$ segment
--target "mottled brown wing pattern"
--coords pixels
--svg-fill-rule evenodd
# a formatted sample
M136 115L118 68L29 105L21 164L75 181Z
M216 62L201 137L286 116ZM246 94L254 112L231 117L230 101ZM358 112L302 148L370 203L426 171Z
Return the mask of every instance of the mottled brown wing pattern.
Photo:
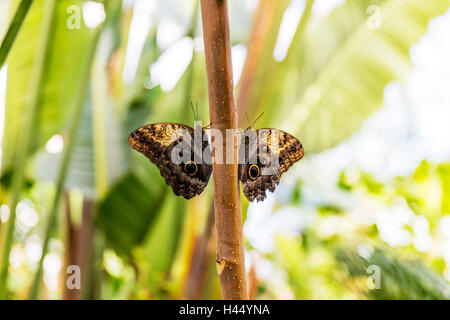
M131 147L145 155L148 159L156 165L160 171L161 175L165 180L168 185L172 187L174 193L179 196L189 199L202 193L208 183L212 170L212 166L204 163L200 164L195 164L194 159L194 148L191 144L191 160L189 166L195 165L195 169L192 172L186 171L186 163L177 164L172 161L171 154L173 148L184 140L186 141L184 135L189 134L191 138L190 140L193 145L194 137L194 129L186 125L173 123L158 123L143 126L132 132L128 140ZM210 148L208 141L202 141L202 149Z
M278 157L279 163L279 167L271 174L261 174L264 168L270 167L270 161L260 162L260 147L264 147L264 143L256 149L257 155L255 164L248 163L250 156L246 154L245 159L245 164L239 164L239 175L242 185L244 194L251 203L253 200L262 201L266 198L266 190L273 192L280 181L281 175L289 169L292 165L303 157L304 153L303 146L300 141L288 133L280 130L268 128L255 130L258 137L261 130L265 130L266 133L264 141L266 141L265 145L268 149L268 154L274 157ZM278 139L278 144L273 144L272 136L277 131ZM246 149L249 150L248 141L244 141Z

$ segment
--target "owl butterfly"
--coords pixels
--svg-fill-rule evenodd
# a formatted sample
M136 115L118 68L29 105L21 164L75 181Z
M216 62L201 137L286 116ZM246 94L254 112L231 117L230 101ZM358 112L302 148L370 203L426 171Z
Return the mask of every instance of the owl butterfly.
M152 162L156 165L167 184L171 186L176 195L189 199L203 192L209 180L212 171L211 158L211 147L206 138L205 130L199 126L194 129L183 124L167 123L158 123L143 126L133 131L129 137L129 143L131 147L145 155ZM251 201L261 201L265 199L267 190L273 192L279 183L281 175L292 165L303 157L304 152L302 144L293 136L285 132L274 129L261 129L255 130L248 128L244 133L239 150L239 178L242 183L245 196ZM195 134L196 130L201 130L201 134ZM179 160L174 159L174 155L178 155ZM185 150L190 150L187 155Z
M158 123L143 126L132 132L128 140L131 147L143 154L158 167L162 176L168 185L172 187L174 193L179 196L189 199L202 193L208 183L212 170L211 161L199 161L196 159L204 159L211 156L211 149L208 141L202 141L205 136L204 128L199 127L195 128L201 132L201 134L194 135L195 130L188 126L182 124L170 123Z
M244 132L241 141L239 151L239 178L242 184L244 194L251 203L256 199L259 202L265 199L267 190L273 192L280 181L281 175L289 169L293 164L301 159L305 153L301 142L293 136L281 130L269 128L264 128L256 130L249 128Z

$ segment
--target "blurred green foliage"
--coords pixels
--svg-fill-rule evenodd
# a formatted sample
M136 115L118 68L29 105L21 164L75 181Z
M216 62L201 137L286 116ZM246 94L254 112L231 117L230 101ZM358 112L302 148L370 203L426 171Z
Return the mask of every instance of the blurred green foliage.
M123 74L134 8L124 6L121 0L105 0L106 18L99 40L83 21L79 29L67 28L68 8L73 5L81 9L85 1L63 0L57 2L45 74L39 98L40 112L26 165L18 169L15 161L24 126L23 114L42 21L43 1L35 1L26 18L6 62L8 66L5 123L1 154L0 203L7 204L12 200L10 178L20 170L26 174L20 198L32 200L40 221L30 229L14 231L13 255L23 255L31 240L43 238L54 191L55 178L63 154L51 154L44 147L52 136L61 135L66 146L70 121L82 75L86 48L95 44L97 51L89 71L90 77L83 115L65 181L65 190L58 209L58 223L52 235L48 256L60 258L59 284L54 288L45 277L39 293L39 298L67 298L69 293L64 287L65 265L81 260L85 264L81 297L101 299L141 299L220 298L220 290L215 271L215 236L207 222L211 210L212 186L199 197L190 201L175 198L154 165L127 146L129 132L144 124L155 122L189 122L192 118L188 104L191 100L200 104L200 119L208 123L207 90L203 50L195 48L192 60L173 90L165 93L160 86L149 84L152 66L166 50L157 43L162 24L157 15L164 13L184 26L182 35L197 41L201 35L197 1L177 6L177 1L159 1L160 10L150 14L151 25L148 31L133 82L124 83ZM241 79L235 87L241 113L247 111L252 118L264 110L261 127L277 127L291 132L302 140L308 154L321 152L343 141L359 129L364 120L383 104L383 90L390 81L407 79L411 67L408 50L425 34L429 20L444 13L450 6L449 0L348 0L325 16L315 15L312 9L315 1L309 0L285 58L277 62L273 56L284 12L291 2L286 0L260 0L258 9L249 9L239 1L230 1L232 43L258 49L248 55ZM398 248L388 247L376 221L366 224L355 221L352 211L338 203L306 203L303 190L306 181L298 180L288 201L277 199L274 211L289 207L303 217L309 209L318 215L312 224L294 235L278 234L273 253L260 253L247 242L247 250L281 273L277 284L262 277L255 280L257 298L336 299L449 299L449 284L442 276L448 270L441 256L417 250L412 244ZM345 197L391 208L402 198L414 215L426 217L432 237L438 237L439 222L450 213L450 164L423 161L411 176L398 177L390 183L379 182L370 172L343 170L335 187ZM36 269L36 261L10 265L9 298L26 298ZM366 286L368 265L378 265L382 271L382 289L372 291ZM376 29L369 28L367 8L376 4L383 12L383 23ZM3 248L6 222L0 225L0 244ZM194 261L205 259L200 272L195 272ZM241 196L244 220L249 202ZM414 228L405 224L401 229L414 236ZM325 231L328 224L337 225L333 232ZM269 17L270 25L260 25L265 17ZM11 13L19 2L11 1ZM259 28L252 31L250 22ZM69 238L70 231L78 236Z

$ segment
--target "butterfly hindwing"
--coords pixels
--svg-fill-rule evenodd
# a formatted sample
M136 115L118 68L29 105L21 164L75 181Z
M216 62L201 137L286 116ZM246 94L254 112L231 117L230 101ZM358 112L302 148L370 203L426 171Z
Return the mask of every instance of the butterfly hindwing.
M195 163L194 150L194 129L186 125L173 123L158 123L143 126L133 131L129 137L129 143L131 147L145 155L148 159L156 165L160 171L161 175L165 180L168 185L172 187L174 193L179 196L189 199L201 193L205 188L208 183L212 170L212 165L204 163L204 161L200 164ZM189 143L191 152L189 160L178 164L172 161L172 152L176 146L180 146L183 143ZM202 151L206 149L210 151L210 147L207 141L201 141ZM202 136L205 134L202 128ZM179 155L182 156L182 151Z
M246 147L239 152L245 152L245 163L239 165L239 177L242 183L243 191L249 201L263 201L266 197L266 190L273 192L279 183L282 174L288 170L293 164L301 159L304 154L304 150L300 141L288 133L276 129L264 128L256 130L256 136L259 137L257 141L252 142L247 138L248 134L247 130L242 138L246 140L241 141L241 147ZM256 143L257 145L252 149L249 143ZM274 160L278 160L278 165L274 165Z

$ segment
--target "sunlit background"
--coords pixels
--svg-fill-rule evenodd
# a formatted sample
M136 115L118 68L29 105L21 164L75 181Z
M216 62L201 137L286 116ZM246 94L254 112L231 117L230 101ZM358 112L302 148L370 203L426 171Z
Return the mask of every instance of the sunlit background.
M288 131L304 142L306 157L283 175L277 190L262 203L249 204L242 194L247 271L251 299L450 299L450 41L450 2L446 0L240 0L229 0L234 85L241 116L246 112L254 118L264 110L264 116L255 126L269 126ZM212 183L200 197L190 201L176 198L150 162L127 146L128 133L141 125L154 122L194 122L188 103L199 102L202 122L209 123L201 19L197 1L153 0L58 1L39 93L40 115L30 123L24 123L22 113L29 100L35 65L45 1L35 1L4 66L0 70L0 169L0 252L4 252L14 190L11 183L21 169L25 177L18 202L8 269L7 285L9 298L74 299L220 299L220 289L215 270L215 234L211 213ZM72 111L80 99L84 109L67 172L63 172L64 190L55 194L62 156L66 152ZM27 124L36 131L24 167L17 167L17 153ZM19 1L0 0L0 40ZM81 266L81 290L71 290L66 286L68 265ZM82 76L91 43L96 45L84 92ZM54 227L48 228L55 196L59 199ZM381 280L376 284L370 266L379 268ZM241 117L241 128L246 125L245 117Z

